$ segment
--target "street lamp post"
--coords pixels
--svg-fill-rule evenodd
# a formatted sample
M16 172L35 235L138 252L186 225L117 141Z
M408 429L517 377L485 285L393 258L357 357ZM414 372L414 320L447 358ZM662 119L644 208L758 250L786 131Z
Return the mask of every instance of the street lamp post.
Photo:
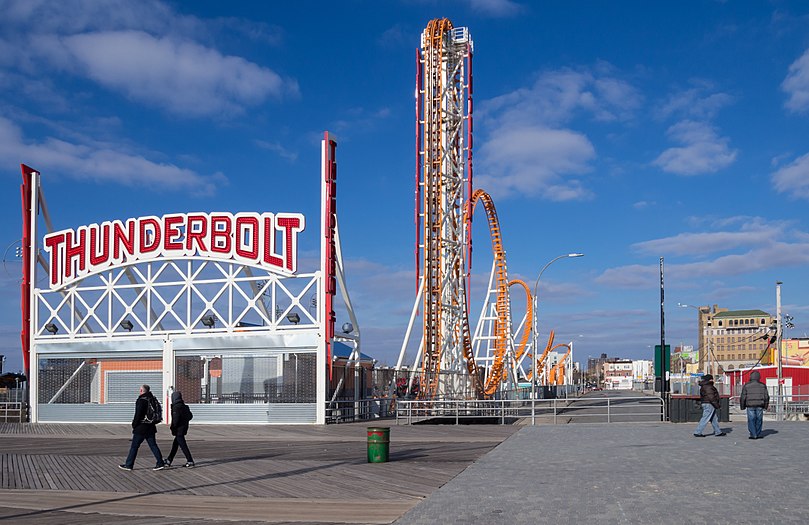
M584 253L570 253L562 255L556 257L547 263L540 271L534 286L533 295L532 325L533 331L532 379L531 384L532 410L532 425L535 425L535 408L537 371L538 335L537 313L538 305L538 287L542 274L550 265L558 260L565 258L583 257Z

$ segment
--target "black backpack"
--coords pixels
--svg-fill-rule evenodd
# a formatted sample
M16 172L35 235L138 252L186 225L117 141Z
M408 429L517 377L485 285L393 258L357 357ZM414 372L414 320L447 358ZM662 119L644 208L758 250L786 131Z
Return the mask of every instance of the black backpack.
M149 396L147 399L147 409L146 414L143 419L144 423L152 424L156 424L162 422L163 418L163 413L161 405L159 401L153 396Z

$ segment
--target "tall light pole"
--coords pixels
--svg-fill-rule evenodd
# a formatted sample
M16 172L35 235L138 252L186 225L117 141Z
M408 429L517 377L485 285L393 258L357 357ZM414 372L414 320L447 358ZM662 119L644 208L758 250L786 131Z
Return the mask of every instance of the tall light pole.
M536 394L538 339L537 308L538 310L538 287L542 274L550 265L558 260L565 258L583 257L584 253L570 253L558 256L548 262L540 271L534 286L533 295L533 309L532 314L533 342L531 394L532 398L532 426L535 422L535 411L533 407L536 398Z

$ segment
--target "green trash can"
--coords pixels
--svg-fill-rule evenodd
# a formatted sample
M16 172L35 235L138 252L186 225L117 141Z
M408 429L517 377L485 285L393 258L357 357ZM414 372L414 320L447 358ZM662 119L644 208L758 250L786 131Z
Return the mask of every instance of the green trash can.
M369 463L383 463L388 461L389 451L389 443L390 427L369 427L367 430L367 454Z

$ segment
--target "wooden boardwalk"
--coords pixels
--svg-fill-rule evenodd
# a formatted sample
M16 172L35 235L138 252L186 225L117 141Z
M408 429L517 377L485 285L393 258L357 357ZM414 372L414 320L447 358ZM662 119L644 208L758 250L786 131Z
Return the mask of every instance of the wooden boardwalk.
M128 425L90 424L6 424L0 424L0 518L19 523L205 523L217 522L268 523L390 523L518 430L516 426L391 426L391 450L389 463L371 464L366 463L366 424L319 426L258 426L192 425L188 438L197 468L189 469L180 467L154 472L154 458L145 442L141 447L133 472L118 470L128 450L131 431ZM170 451L171 437L165 425L158 431L158 442L164 455ZM181 451L174 465L185 463Z

